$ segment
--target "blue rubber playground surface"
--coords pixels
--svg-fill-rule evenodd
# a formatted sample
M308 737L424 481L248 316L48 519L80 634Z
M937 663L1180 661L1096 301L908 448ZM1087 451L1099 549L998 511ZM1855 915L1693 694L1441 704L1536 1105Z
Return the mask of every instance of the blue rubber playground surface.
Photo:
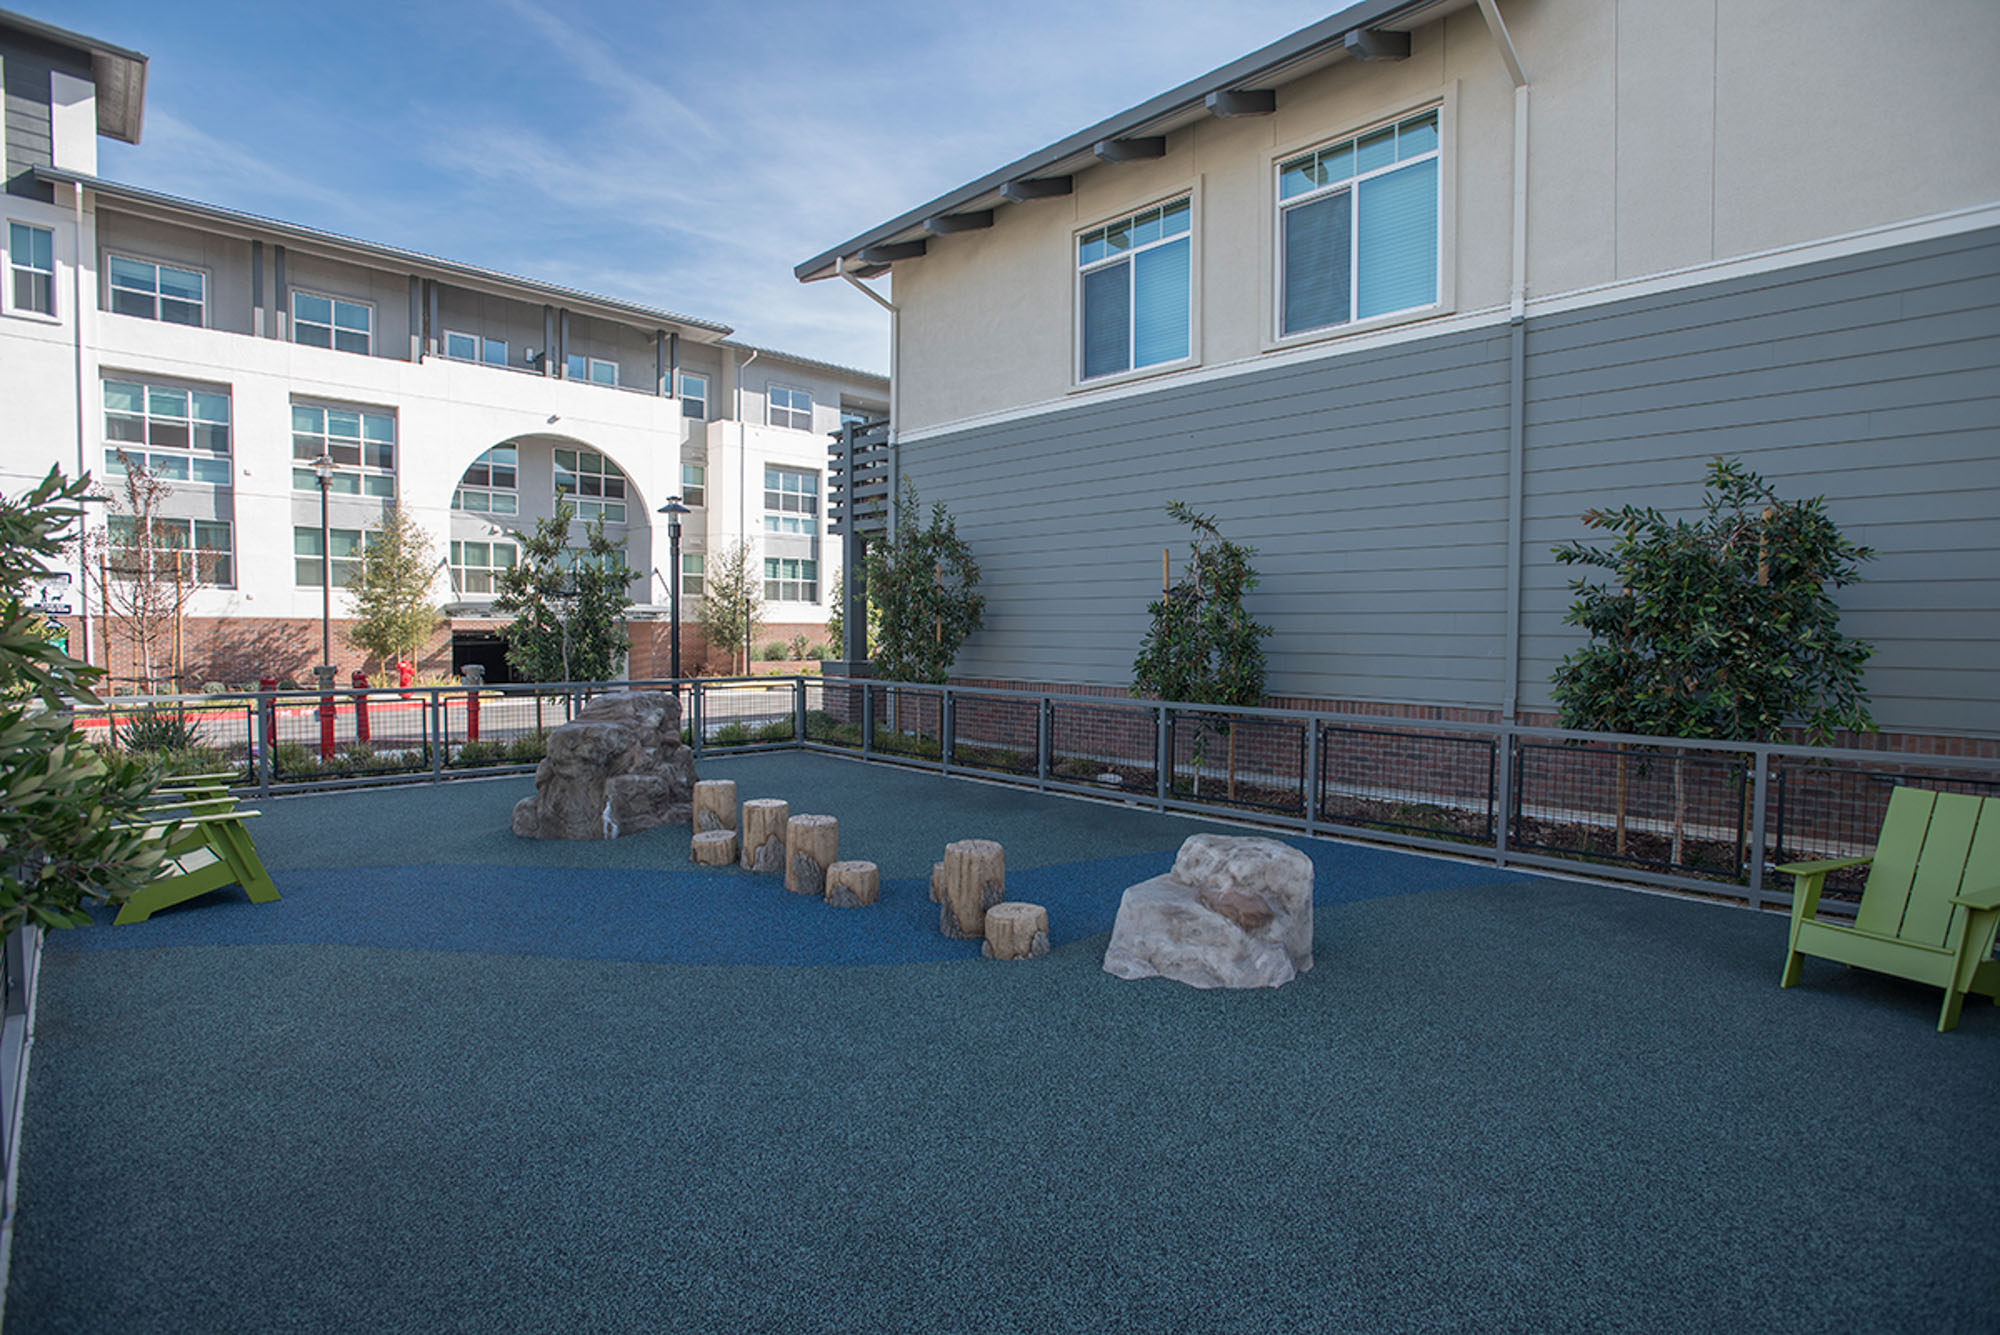
M1786 924L1777 916L1337 842L1290 840L1315 862L1316 969L1277 991L1217 992L1105 976L1100 959L1123 887L1167 869L1182 838L1220 825L816 755L789 753L706 762L703 773L841 820L841 852L882 866L880 903L836 910L764 878L689 864L684 826L588 845L515 840L506 821L527 780L481 781L270 800L252 828L283 899L254 907L233 887L135 926L81 929L49 940L29 1085L8 1331L542 1331L1990 1330L2000 1327L2000 1280L1966 1245L2000 1183L1983 1110L2000 1074L2000 1008L1970 1005L1956 1034L1936 1036L1934 991L1814 961L1800 989L1776 988ZM999 965L938 934L927 872L950 839L1003 842L1010 896L1049 908L1054 949L1044 960Z

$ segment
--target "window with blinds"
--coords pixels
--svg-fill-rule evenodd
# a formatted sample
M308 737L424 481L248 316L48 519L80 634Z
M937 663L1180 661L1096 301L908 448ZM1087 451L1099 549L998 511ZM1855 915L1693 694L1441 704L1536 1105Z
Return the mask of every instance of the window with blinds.
M1080 320L1080 379L1085 380L1188 358L1191 346L1191 200L1183 198L1082 233L1078 240Z
M1278 167L1280 271L1279 334L1288 336L1432 306L1439 302L1439 118L1436 109L1283 161Z

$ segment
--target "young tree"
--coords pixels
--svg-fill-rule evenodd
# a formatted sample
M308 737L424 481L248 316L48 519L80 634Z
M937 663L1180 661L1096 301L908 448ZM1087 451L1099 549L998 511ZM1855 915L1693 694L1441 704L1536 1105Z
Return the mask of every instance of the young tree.
M740 541L710 557L704 572L704 587L698 619L705 641L711 649L729 655L733 671L737 651L745 653L743 671L748 673L748 650L765 619L761 580L754 567L752 549L747 541Z
M88 922L85 902L120 903L153 877L165 845L133 828L156 780L139 761L94 749L73 730L67 706L96 701L89 686L102 673L72 660L47 637L43 620L27 607L30 588L47 575L77 523L89 478L70 484L54 468L42 482L21 498L0 497L0 935L28 922L49 926Z
M109 517L105 532L93 534L82 548L85 569L95 563L100 585L100 604L108 622L122 631L130 648L135 674L144 693L156 694L163 684L176 684L183 665L183 627L187 609L202 584L214 582L224 555L197 548L192 521L170 519L161 513L172 490L167 483L121 452L125 468L120 509Z
M1709 467L1700 518L1669 520L1655 508L1631 506L1585 513L1585 525L1619 535L1608 548L1573 540L1553 549L1560 564L1597 567L1613 576L1607 583L1571 580L1575 602L1565 620L1586 630L1590 642L1564 659L1551 680L1561 724L1572 729L1767 742L1796 724L1815 745L1830 742L1837 730L1873 731L1862 674L1873 647L1843 635L1832 591L1854 582L1873 552L1846 539L1825 512L1824 500L1786 501L1741 462L1716 458ZM1683 840L1684 780L1676 760L1673 859L1679 862ZM1619 848L1624 848L1624 766L1620 761Z
M890 680L943 683L965 639L982 626L985 598L977 590L981 573L968 544L957 535L954 519L941 503L933 506L927 526L915 487L906 477L898 503L894 535L870 542L865 560L873 662L880 675Z
M586 547L570 547L570 527L575 513L567 499L558 498L553 516L537 520L533 533L520 535L517 564L502 575L495 610L514 615L506 635L508 664L526 681L606 680L615 675L630 644L620 628L624 612L630 606L629 575L621 548L608 539L601 517L585 528Z
M1241 707L1260 705L1264 695L1265 661L1260 641L1272 631L1254 620L1242 601L1260 582L1251 560L1255 550L1222 538L1213 519L1176 500L1167 505L1168 515L1192 529L1190 555L1181 578L1148 607L1152 622L1134 664L1133 694L1151 694L1163 700ZM1235 739L1233 726L1224 718L1219 725L1229 742L1228 779L1231 800L1235 795ZM1202 749L1196 753L1198 791Z
M411 658L442 622L442 616L430 593L436 570L431 540L415 519L398 506L390 506L365 549L358 575L347 590L354 619L346 637L371 657L389 665L407 653Z

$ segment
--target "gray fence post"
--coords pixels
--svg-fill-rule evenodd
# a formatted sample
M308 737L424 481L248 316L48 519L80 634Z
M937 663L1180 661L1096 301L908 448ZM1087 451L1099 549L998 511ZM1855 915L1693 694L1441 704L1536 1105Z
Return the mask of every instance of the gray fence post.
M864 682L862 688L861 735L861 753L865 757L872 753L874 725L874 694L872 686Z
M262 692L252 710L255 721L253 735L256 739L257 763L257 779L260 798L270 797L273 762L272 750L275 744L275 696Z
M943 773L950 774L955 736L955 697L948 686L940 692L940 761Z
M1323 773L1322 750L1322 722L1317 716L1310 716L1307 721L1308 737L1306 752L1306 773L1302 791L1306 806L1306 833L1311 837L1315 833L1321 807Z
M1768 749L1759 747L1752 751L1752 762L1754 766L1752 828L1749 853L1750 859L1748 898L1750 908L1754 911L1762 907L1768 821L1768 785L1772 760Z
M705 693L704 684L699 678L692 683L691 710L692 719L691 728L691 747L698 758L703 754L706 728L704 719Z
M1172 753L1171 723L1167 706L1163 702L1156 705L1155 745L1156 749L1156 800L1163 811L1170 796L1173 758Z
M794 679L795 685L794 727L795 731L794 746L803 747L806 741L808 712L807 703L808 682L806 676L800 675Z
M1037 702L1037 787L1045 792L1051 769L1052 699L1044 694Z
M1498 769L1497 808L1494 814L1494 832L1496 865L1505 866L1507 862L1511 817L1516 796L1514 792L1513 751L1514 736L1510 726L1503 724L1499 730L1497 763Z
M441 782L444 765L445 737L448 727L445 698L440 688L432 687L426 711L431 738L432 782Z

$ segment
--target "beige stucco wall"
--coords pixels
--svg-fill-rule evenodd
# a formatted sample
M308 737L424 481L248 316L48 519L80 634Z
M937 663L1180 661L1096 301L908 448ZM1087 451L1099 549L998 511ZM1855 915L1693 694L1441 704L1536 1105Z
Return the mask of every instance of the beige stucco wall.
M1987 0L1829 0L1810 9L1782 0L1499 0L1531 84L1527 283L1530 299L1545 298L2000 200L2000 136L1987 131L1996 113L1990 62L2000 47L2000 5ZM897 264L891 285L898 306L899 433L1076 398L1072 234L1184 190L1195 198L1195 354L1201 370L1253 361L1273 351L1274 161L1287 152L1345 135L1433 100L1445 106L1443 308L1430 321L1497 309L1508 301L1512 250L1514 92L1479 12L1468 8L1414 32L1409 61L1338 64L1282 88L1273 117L1200 121L1170 136L1164 159L1087 169L1070 197L999 207L992 229L932 238L926 257Z

